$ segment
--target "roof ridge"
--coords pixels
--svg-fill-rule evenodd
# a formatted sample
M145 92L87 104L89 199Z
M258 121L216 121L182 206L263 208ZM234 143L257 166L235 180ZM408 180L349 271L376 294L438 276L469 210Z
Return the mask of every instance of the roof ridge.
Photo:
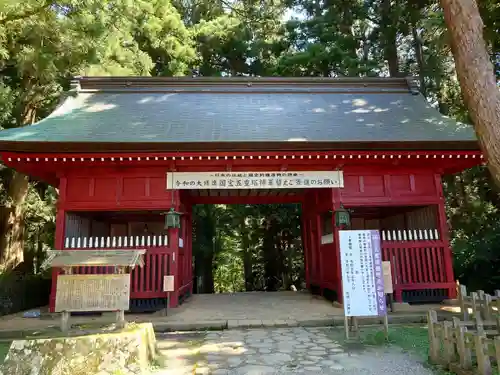
M292 77L176 77L126 76L122 77L116 76L112 77L106 76L83 76L74 78L71 85L77 90L106 91L119 89L123 90L163 88L184 88L207 87L254 87L254 86L271 88L276 86L283 87L320 87L332 89L337 87L365 88L388 88L412 91L410 84L413 78L396 77Z

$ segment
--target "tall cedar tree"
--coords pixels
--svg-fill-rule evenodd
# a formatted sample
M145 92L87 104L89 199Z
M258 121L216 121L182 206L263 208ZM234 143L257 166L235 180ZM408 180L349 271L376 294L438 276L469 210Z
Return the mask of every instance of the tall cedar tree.
M452 50L455 61L457 74L464 99L468 109L483 151L487 157L489 169L496 183L500 188L500 91L497 85L497 80L483 35L484 25L477 4L475 0L441 0L446 23L450 36Z

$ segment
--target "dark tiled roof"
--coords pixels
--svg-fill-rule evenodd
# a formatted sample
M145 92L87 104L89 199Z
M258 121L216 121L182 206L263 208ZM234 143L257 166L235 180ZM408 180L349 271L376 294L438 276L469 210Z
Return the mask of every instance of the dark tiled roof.
M89 77L80 79L61 106L48 117L29 127L0 131L0 148L5 150L15 143L17 149L36 143L93 144L103 143L138 144L142 143L162 145L185 143L281 143L299 141L331 143L374 142L441 142L472 143L476 139L472 128L442 115L428 104L424 97L417 92L408 79L316 79L268 78L262 79L240 78L233 79L187 78L114 77L110 78Z

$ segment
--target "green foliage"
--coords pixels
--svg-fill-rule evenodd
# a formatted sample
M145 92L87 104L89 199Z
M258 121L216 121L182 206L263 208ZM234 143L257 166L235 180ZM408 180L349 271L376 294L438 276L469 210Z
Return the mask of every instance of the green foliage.
M304 281L304 269L300 224L300 206L291 205L234 205L196 206L194 212L194 224L193 254L196 258L195 274L203 279L202 292L231 292L261 290L278 290L289 289L292 284L298 287Z
M36 307L45 305L49 297L51 283L50 276L42 274L34 275L27 275L23 272L5 272L0 275L0 316L14 313Z
M184 75L196 56L190 32L183 23L178 12L169 0L143 1L115 0L111 1L77 0L13 2L2 0L0 4L0 128L27 126L48 115L59 101L61 92L69 87L69 79L76 75ZM27 269L40 262L45 249L53 246L54 216L56 191L40 182L25 189L27 182L14 186L15 174L10 170L3 167L0 171L0 199L4 204L0 217L0 237L10 239L2 244L2 254L8 254L7 247L23 249ZM9 232L13 226L12 221L25 222L24 235L9 236ZM15 209L19 206L23 206L21 211ZM27 194L16 194L26 190Z
M10 348L11 342L0 342L0 363L2 363L7 355L8 352Z
M46 188L41 184L30 184L27 197L24 203L25 223L26 228L25 233L25 256L25 262L28 259L33 259L33 271L39 273L39 268L44 260L46 250L54 249L55 218L57 197L57 193L53 187Z
M451 240L454 251L455 270L457 278L471 290L483 289L491 293L500 285L500 275L498 271L500 265L500 261L497 250L500 245L500 224L498 220L500 197L494 187L486 167L477 167L464 172L459 175L446 178L445 185L447 196L447 209L452 229L452 235Z

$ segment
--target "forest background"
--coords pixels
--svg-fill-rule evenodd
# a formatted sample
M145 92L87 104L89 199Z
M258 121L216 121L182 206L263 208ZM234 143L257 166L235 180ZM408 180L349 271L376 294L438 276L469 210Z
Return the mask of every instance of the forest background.
M318 76L322 77L365 76L418 76L421 93L442 113L465 123L471 123L461 95L442 11L437 0L95 0L24 0L0 0L0 127L5 128L28 126L48 115L55 107L62 91L68 89L71 77L79 75L228 76ZM292 285L300 286L304 277L302 247L300 240L300 205L252 205L242 206L209 205L196 207L194 218L194 236L195 273L199 278L200 292L287 289ZM42 303L49 285L47 276L40 273L38 267L47 249L53 248L57 189L29 179L4 166L0 166L0 304L3 313ZM470 288L489 291L498 287L500 280L500 196L486 167L477 167L456 175L444 176L446 207L450 225L456 277ZM500 4L495 0L477 0L484 23L484 37L500 81Z

